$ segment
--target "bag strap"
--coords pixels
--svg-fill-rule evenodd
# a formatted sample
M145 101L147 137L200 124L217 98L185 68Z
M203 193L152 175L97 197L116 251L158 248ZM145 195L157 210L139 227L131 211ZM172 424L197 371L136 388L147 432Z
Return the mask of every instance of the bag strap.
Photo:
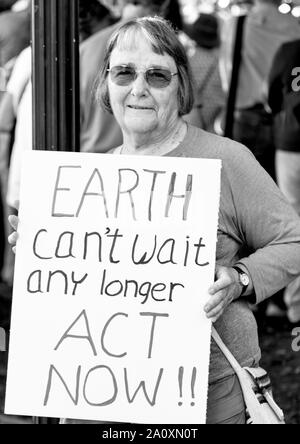
M252 388L250 381L245 372L223 342L214 327L212 327L212 336L215 341L227 359L237 375L240 383L243 394L244 400L247 407L247 410L251 412L253 422L257 424L265 424L265 419L261 412L260 404Z
M232 367L236 374L239 380L243 394L244 400L246 405L249 412L251 412L251 417L254 423L259 424L264 424L269 423L269 419L265 415L263 411L260 407L261 405L257 398L252 386L251 380L248 375L247 370L252 376L255 381L259 375L259 377L265 376L266 371L264 374L258 372L252 373L251 369L246 369L242 368L238 362L229 350L222 340L214 327L212 327L212 336L214 340ZM284 415L282 411L275 402L272 397L267 394L267 390L264 394L268 403L280 421L284 421Z
M233 62L231 80L227 102L225 127L224 134L225 138L226 137L232 138L233 134L234 114L237 92L239 78L239 74L241 62L242 48L244 29L246 15L242 16L238 17L236 35L234 51L233 56Z
M236 359L229 350L222 340L214 327L212 327L212 336L214 340L226 358L237 375L239 378L243 370L242 368Z

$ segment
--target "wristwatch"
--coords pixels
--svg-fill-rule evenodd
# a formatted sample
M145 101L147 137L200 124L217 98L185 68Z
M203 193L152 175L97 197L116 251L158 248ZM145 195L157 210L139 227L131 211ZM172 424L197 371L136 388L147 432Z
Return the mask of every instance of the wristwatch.
M241 269L239 267L235 266L231 267L236 270L238 272L239 278L239 282L242 287L242 290L241 295L243 295L245 293L250 282L249 276Z

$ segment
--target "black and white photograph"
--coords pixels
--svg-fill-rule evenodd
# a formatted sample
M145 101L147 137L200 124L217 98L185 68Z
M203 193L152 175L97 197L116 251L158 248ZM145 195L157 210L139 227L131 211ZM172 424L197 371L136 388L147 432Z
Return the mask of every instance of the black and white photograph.
M0 0L0 425L94 425L89 436L97 442L116 439L131 442L152 439L200 440L200 424L300 424L300 0Z

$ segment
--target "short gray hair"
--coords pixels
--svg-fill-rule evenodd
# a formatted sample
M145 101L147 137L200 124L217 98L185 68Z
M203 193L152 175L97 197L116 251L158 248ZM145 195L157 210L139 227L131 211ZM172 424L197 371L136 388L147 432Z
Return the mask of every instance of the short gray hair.
M108 43L103 65L95 85L96 89L95 97L100 103L104 109L112 113L109 95L107 80L111 54L120 42L126 41L126 37L134 31L142 33L150 43L154 52L161 55L167 54L172 57L177 67L179 83L178 94L178 101L179 117L187 114L192 110L194 102L194 95L191 70L186 52L183 46L178 39L174 30L169 22L159 17L145 17L131 20L122 25L112 36Z

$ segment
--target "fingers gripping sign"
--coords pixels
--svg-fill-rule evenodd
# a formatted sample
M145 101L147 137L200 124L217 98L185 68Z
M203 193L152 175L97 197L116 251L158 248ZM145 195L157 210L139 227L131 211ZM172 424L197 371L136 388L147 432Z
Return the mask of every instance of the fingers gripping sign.
M239 279L238 272L233 268L220 266L216 265L216 280L214 284L210 287L209 292L211 296L209 302L205 305L204 309L206 313L207 318L211 319L215 323L223 313L227 306L241 295L242 289Z
M12 234L8 237L8 242L12 247L13 252L15 253L16 251L16 245L18 238L18 234L17 230L18 228L19 218L18 217L14 215L10 215L8 218L9 223L14 230Z

